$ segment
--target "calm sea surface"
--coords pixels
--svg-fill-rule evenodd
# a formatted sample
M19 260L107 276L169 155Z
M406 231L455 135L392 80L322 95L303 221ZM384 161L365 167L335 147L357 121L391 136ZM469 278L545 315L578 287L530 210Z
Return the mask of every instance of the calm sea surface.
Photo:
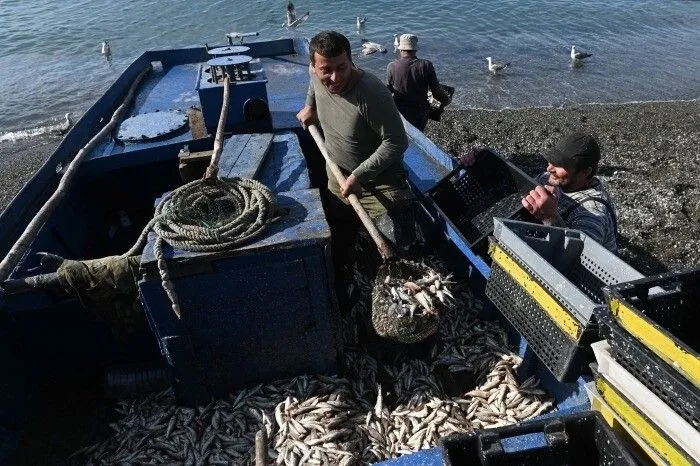
M645 1L635 0L580 1L508 0L457 1L453 0L347 1L294 0L297 13L312 12L308 21L291 32L283 28L285 0L173 0L163 1L141 0L0 0L0 138L9 139L9 134L51 123L68 111L80 116L131 61L148 49L223 43L226 31L260 31L260 40L294 36L310 37L320 30L331 28L347 34L358 51L362 37L384 44L390 52L355 58L360 67L384 76L387 63L393 58L393 33L411 32L419 36L420 56L434 60L440 81L457 87L454 101L457 106L495 108L533 106L558 106L579 103L690 99L700 96L700 1L676 0ZM505 76L492 77L486 70L485 56L512 63ZM581 68L571 68L569 55L571 45L594 54ZM110 65L100 53L100 42L106 38L111 44L114 59ZM367 15L366 30L358 34L355 24L356 15Z

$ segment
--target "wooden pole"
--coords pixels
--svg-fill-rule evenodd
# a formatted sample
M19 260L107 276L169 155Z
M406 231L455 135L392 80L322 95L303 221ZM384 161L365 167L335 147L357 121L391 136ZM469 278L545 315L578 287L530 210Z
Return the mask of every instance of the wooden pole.
M267 445L268 441L266 429L264 426L256 433L255 440L255 466L267 466Z
M373 221L369 216L355 194L350 194L347 198L375 243L383 259L388 259L396 257L396 253L379 231ZM320 150L327 164L336 178L339 185L344 186L346 179L340 169L330 158L326 149L324 140L317 126L315 125L309 125L308 129Z
M31 221L0 264L0 285L7 279L31 245L39 231L49 218L66 194L74 179L85 156L105 137L112 131L128 107L140 82L152 69L149 64L135 79L122 103L117 109L108 123L78 152L69 165L63 175L56 190Z
M229 83L230 83L228 75L226 75L223 82L223 98L221 111L214 143L213 151L210 163L206 170L204 179L209 179L216 178L218 174L218 164L222 153L224 130L228 113L229 103Z

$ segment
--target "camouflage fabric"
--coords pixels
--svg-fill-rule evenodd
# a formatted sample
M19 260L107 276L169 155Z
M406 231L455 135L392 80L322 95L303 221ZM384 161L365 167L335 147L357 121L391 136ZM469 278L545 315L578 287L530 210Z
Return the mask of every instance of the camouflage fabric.
M78 297L83 307L97 319L108 324L117 339L131 335L144 327L145 321L136 283L139 272L140 256L132 256L124 258L117 256L84 261L64 260L57 270L62 286L72 295Z

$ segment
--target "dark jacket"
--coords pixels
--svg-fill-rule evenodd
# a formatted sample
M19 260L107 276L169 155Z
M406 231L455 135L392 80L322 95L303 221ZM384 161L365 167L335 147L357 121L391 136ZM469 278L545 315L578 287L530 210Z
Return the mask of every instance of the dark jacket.
M387 66L387 84L389 89L393 94L394 100L399 111L407 120L419 129L423 130L427 122L430 106L427 99L427 93L429 89L435 98L444 104L449 101L449 97L439 84L433 64L429 60L412 57L403 57L395 60Z

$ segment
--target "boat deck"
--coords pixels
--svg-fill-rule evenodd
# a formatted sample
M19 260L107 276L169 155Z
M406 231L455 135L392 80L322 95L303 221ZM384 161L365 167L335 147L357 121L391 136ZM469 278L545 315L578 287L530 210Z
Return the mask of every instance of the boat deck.
M90 153L81 168L79 182L46 225L16 276L26 275L37 263L33 252L47 251L75 258L99 257L123 252L152 215L154 200L182 184L177 166L178 154L187 145L191 151L212 150L212 137L194 134L191 127L161 139L136 143L124 143L111 138L100 142ZM31 369L43 375L65 372L91 374L90 387L76 391L76 381L44 385L46 392L36 397L33 411L40 419L29 426L17 463L64 458L77 448L106 438L110 433L106 426L114 417L112 401L100 399L98 377L104 363L124 358L106 329L93 322L86 323L77 300L57 299L45 293L37 293L33 296L0 297L0 306L23 322L21 339L33 349ZM20 228L31 209L57 181L55 165L76 152L108 119L133 79L145 65L161 62L141 85L126 117L150 112L171 110L190 111L201 104L195 85L207 54L202 48L149 52L134 63L84 116L33 183L23 190L21 199L5 212L3 220L14 213L13 228ZM294 192L318 198L319 179L314 179L314 170L320 172L318 157L294 117L304 102L308 78L308 56L293 53L289 41L275 41L255 47L250 53L260 59L250 67L262 67L267 78L267 92L272 124L272 142L255 176L276 193ZM427 192L454 167L454 161L412 126L406 126L411 143L405 155L405 164L414 189L431 215ZM554 415L586 409L589 405L582 385L590 379L583 377L573 383L560 383L543 367L525 341L514 329L504 322L511 341L524 361L518 371L520 377L537 376L543 386L553 397L558 410ZM476 294L483 294L483 279L491 271L482 258L474 254L458 232L435 215L432 227L437 231L435 243L446 244L457 262L469 261L467 274ZM118 213L123 210L129 213L135 229L117 241L106 241L105 236L119 220ZM274 243L281 238L289 244L294 243L294 226L280 223L271 228L269 237L260 240ZM439 464L441 452L438 448L415 455L415 461L425 457L425 464ZM480 313L484 319L499 319L492 307L487 305ZM321 207L312 212L314 222L326 225ZM90 401L74 411L60 407L79 405L82 397ZM158 356L151 333L150 340L149 356ZM0 246L9 243L10 232L0 235ZM43 440L43 449L35 448L38 438ZM103 422L100 428L95 426L95 418ZM61 429L73 432L70 439ZM306 219L307 211L297 215ZM16 423L25 426L26 418ZM60 387L53 393L49 387Z

